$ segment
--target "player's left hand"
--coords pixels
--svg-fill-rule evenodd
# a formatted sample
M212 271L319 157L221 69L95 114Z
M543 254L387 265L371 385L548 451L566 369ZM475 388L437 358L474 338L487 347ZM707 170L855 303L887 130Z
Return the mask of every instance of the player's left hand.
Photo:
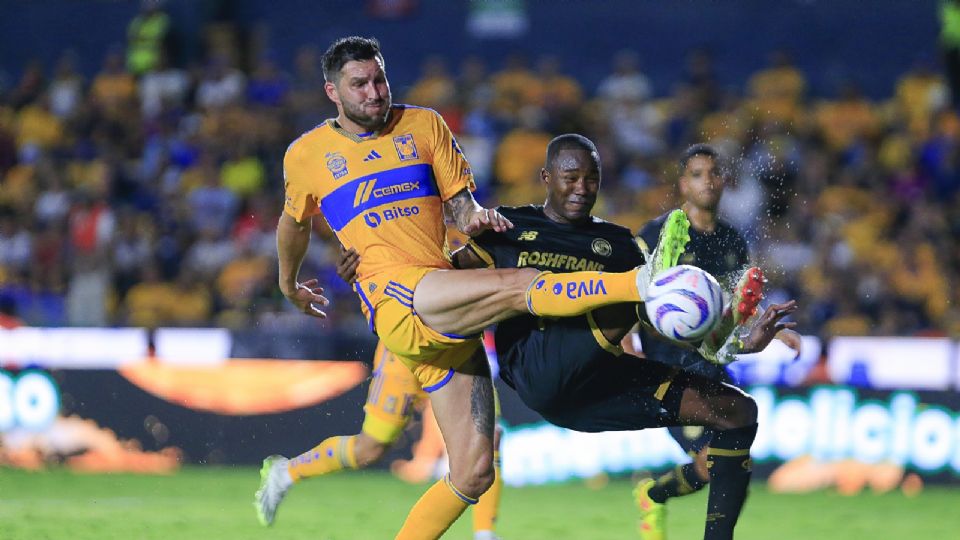
M346 249L341 245L339 249L339 255L336 270L338 276L345 281L348 285L352 285L355 281L357 276L357 270L360 261L358 252L354 248Z
M477 235L485 230L492 230L496 232L504 232L509 229L513 229L513 224L495 209L480 208L479 210L473 213L463 230L464 233L472 237Z
M781 331L793 329L798 323L782 321L782 319L796 311L798 305L794 299L784 303L770 305L752 326L749 333L743 340L743 346L739 353L744 354L759 352L765 348Z

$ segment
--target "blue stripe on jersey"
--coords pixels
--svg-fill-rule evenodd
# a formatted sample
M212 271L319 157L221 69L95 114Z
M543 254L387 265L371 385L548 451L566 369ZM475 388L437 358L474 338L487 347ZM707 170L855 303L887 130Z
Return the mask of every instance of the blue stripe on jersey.
M389 284L408 293L412 300L412 296L414 293L414 291L397 282L390 280Z
M395 282L389 281L386 289L392 289L412 302L413 300L413 296L412 291L408 292L410 290Z
M431 166L427 164L416 164L384 171L358 178L336 189L321 200L320 205L325 218L333 230L338 232L355 218L370 209L383 205L414 198L433 196L439 196L439 191L434 180Z
M385 289L384 292L385 295L395 299L402 305L412 309L413 307L412 303L410 303L402 297L395 291L389 289Z

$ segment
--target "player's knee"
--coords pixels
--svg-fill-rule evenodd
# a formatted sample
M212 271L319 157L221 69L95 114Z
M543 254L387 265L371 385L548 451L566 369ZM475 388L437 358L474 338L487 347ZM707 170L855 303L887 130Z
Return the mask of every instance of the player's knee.
M356 440L354 451L356 461L358 468L363 468L372 464L380 460L386 452L390 445L377 440L363 433L361 433Z
M730 426L734 428L749 426L757 423L758 413L758 408L756 402L751 396L744 394L736 403L734 418L736 425Z
M478 498L490 488L494 481L495 475L492 456L492 452L484 452L460 471L451 470L451 479L456 487L464 494L473 498Z

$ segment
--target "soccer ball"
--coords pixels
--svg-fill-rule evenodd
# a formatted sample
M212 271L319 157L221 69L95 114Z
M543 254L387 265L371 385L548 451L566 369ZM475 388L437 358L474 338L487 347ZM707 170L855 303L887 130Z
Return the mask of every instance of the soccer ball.
M679 341L697 341L705 337L719 322L723 308L723 298L721 289L716 279L706 271L690 265L679 265L663 271L653 277L645 304L645 309L651 323L658 332L671 339Z

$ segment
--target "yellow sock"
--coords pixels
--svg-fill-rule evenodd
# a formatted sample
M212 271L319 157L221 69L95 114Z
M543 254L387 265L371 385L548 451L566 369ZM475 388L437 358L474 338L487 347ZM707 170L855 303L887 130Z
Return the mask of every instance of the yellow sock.
M305 478L317 476L345 469L356 469L357 465L354 451L355 447L356 436L335 436L322 441L318 446L290 460L289 465L289 473L293 481L297 482Z
M500 461L500 456L498 451L494 451L493 458L495 477L494 482L488 490L480 497L478 503L472 508L473 518L473 529L475 533L481 531L494 531L499 508L500 501L503 484Z
M451 483L447 475L428 489L412 508L395 540L432 540L440 538L443 534L459 517L468 505L476 504L477 500L463 494Z
M526 292L528 310L534 315L552 317L576 316L609 304L637 302L641 301L636 284L637 269L626 272L618 273L588 271L561 273L544 272L535 279Z

